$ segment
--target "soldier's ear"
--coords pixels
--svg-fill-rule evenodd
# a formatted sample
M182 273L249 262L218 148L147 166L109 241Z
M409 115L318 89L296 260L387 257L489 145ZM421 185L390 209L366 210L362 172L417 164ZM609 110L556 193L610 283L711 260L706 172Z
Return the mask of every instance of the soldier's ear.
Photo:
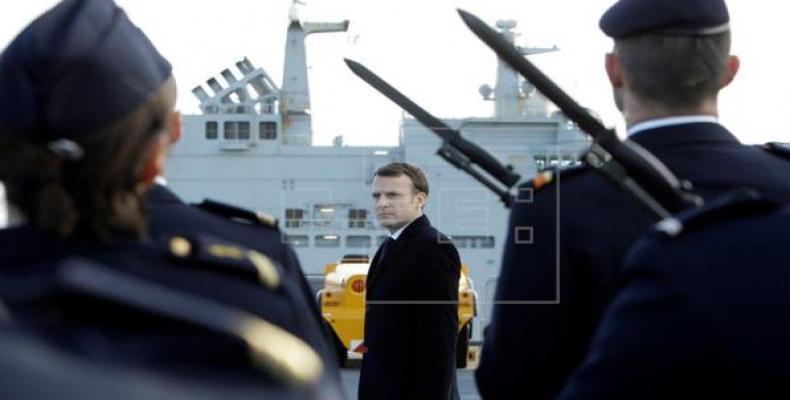
M177 142L180 138L182 133L181 116L179 111L173 111L170 116L167 126L166 131L154 138L146 151L145 160L138 178L138 184L145 188L150 187L158 175L163 175L165 167L167 155L171 146Z
M146 149L146 153L144 157L144 161L138 177L138 185L145 189L149 188L153 184L156 177L164 174L164 169L166 161L166 157L171 143L171 138L169 134L161 134L152 139L150 144Z
M611 84L613 88L621 88L623 85L623 76L621 67L618 55L612 52L606 54L605 59L605 68Z
M168 131L168 135L171 143L176 143L181 138L182 132L182 124L181 115L179 111L173 111L170 118Z
M740 65L740 61L738 57L733 55L729 55L726 62L727 63L725 72L724 73L720 84L720 88L727 86L735 77L739 69Z

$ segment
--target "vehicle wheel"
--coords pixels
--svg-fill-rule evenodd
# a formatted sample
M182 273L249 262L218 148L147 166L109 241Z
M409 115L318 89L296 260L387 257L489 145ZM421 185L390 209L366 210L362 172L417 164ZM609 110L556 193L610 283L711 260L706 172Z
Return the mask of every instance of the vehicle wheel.
M470 325L468 324L463 327L459 333L456 350L456 368L466 368L467 364L467 357L469 345L470 329Z
M333 347L335 351L337 360L340 367L344 367L346 364L348 355L347 350L332 328L328 323L324 322L325 333L328 337L328 341Z

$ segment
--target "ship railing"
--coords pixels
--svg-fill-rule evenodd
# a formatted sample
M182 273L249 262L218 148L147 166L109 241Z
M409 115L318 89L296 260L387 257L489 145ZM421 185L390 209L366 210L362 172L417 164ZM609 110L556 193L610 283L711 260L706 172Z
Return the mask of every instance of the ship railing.
M372 230L379 229L378 225L369 220L359 220L355 219L335 220L313 219L286 219L283 225L287 228L294 228L311 229L315 228L324 229L363 229Z

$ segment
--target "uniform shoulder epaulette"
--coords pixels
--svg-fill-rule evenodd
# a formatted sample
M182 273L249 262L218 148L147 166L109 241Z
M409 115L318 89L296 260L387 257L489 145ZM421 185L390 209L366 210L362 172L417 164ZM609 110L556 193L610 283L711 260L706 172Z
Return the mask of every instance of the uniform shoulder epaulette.
M533 179L526 182L521 186L525 188L531 188L535 191L540 190L560 180L569 178L580 175L583 172L589 170L585 164L581 164L562 168L550 167L539 170Z
M198 203L192 205L212 214L216 215L236 221L265 227L273 229L278 229L278 220L274 217L266 213L253 211L233 205L209 199L205 199L200 203Z
M759 146L763 149L767 151L772 154L785 158L790 159L790 143L784 142L769 142Z
M754 190L741 189L717 198L702 206L687 210L665 219L655 224L654 228L657 233L666 237L676 238L687 232L691 232L721 221L754 215L760 215L775 210L781 205L777 202L766 199Z
M162 238L165 249L170 258L178 262L182 265L187 264L200 267L215 272L245 276L258 281L271 291L280 287L282 279L280 269L266 256L258 251L245 248L234 243L203 234L180 234Z
M147 314L179 321L226 336L245 344L254 366L272 376L278 381L290 386L313 386L319 383L324 367L321 358L307 343L282 328L244 310L225 305L210 298L183 291L143 278L123 273L87 259L71 258L57 264L57 285L66 292L77 295L85 295L96 301L118 304Z

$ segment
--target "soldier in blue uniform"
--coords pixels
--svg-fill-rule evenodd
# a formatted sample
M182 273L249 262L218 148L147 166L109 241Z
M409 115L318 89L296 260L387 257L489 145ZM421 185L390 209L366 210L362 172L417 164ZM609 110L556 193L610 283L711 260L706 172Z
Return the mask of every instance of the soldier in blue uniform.
M220 399L224 400L336 398L317 396L317 390L324 389L309 383L314 377L315 370L299 373L294 368L309 368L310 364L297 360L302 356L317 359L304 344L287 343L290 337L276 330L256 338L253 328L247 333L225 322L228 317L241 319L253 325L266 323L236 310L176 291L86 259L69 259L58 264L56 277L50 280L52 287L44 289L40 282L23 284L15 290L37 290L36 312L15 312L15 320L0 319L0 398L38 400L61 399ZM297 357L271 357L284 348L297 352ZM248 358L261 363L261 369L250 367ZM3 279L2 285L20 283ZM54 314L59 320L47 322ZM3 286L3 293L7 295L9 288Z
M315 296L302 270L295 252L284 240L283 234L278 227L276 219L266 214L207 199L198 204L192 205L186 203L167 187L164 178L158 176L154 184L147 192L144 198L148 209L148 228L152 238L166 238L174 234L185 234L196 237L207 235L236 243L264 254L276 262L283 277L282 284L302 311L301 315L305 333L311 346L320 352L329 366L338 364L335 354L328 340L328 333L319 312ZM174 123L170 125L166 136L168 148L178 141L181 135L181 125L177 123L179 116L177 112L171 112ZM329 372L336 373L339 380L339 370L332 368Z
M0 179L5 183L8 200L21 216L8 228L0 230L0 298L17 327L51 345L92 362L103 363L218 385L247 385L290 389L298 387L297 398L339 398L343 396L330 368L310 346L315 343L315 324L306 323L300 289L288 283L279 266L263 253L208 234L174 230L154 238L147 231L143 197L163 167L171 127L178 122L174 114L175 90L170 64L112 0L65 0L32 22L0 55Z
M312 310L313 315L318 318L315 295L310 288L293 248L284 241L283 233L279 228L277 219L269 215L213 200L207 199L197 204L188 204L167 187L163 180L158 180L147 193L145 198L148 206L148 224L152 237L165 236L174 232L202 232L226 239L257 250L274 260L282 268L286 278L301 289Z
M790 319L787 312L790 307L790 292L786 289L790 276L787 261L790 257L788 229L790 225L790 209L751 195L741 193L721 199L706 206L660 222L630 251L624 270L624 285L604 314L582 367L570 377L560 399L703 399L788 398L790 374L787 364L790 359Z
M652 221L611 184L585 166L553 174L547 173L523 187L512 209L492 320L487 330L476 380L481 394L488 399L510 398L514 392L523 398L550 398L556 395L569 375L582 361L605 306L615 294L620 281L624 253ZM790 181L786 173L790 164L782 155L739 143L733 134L717 122L717 93L733 79L738 69L738 59L729 55L730 37L728 9L722 0L619 0L600 19L601 30L615 40L614 51L606 56L606 69L613 88L615 101L625 116L629 138L657 156L677 176L692 183L695 192L707 200L737 187L756 188L769 198L784 201L790 200ZM548 184L545 176L554 178Z

